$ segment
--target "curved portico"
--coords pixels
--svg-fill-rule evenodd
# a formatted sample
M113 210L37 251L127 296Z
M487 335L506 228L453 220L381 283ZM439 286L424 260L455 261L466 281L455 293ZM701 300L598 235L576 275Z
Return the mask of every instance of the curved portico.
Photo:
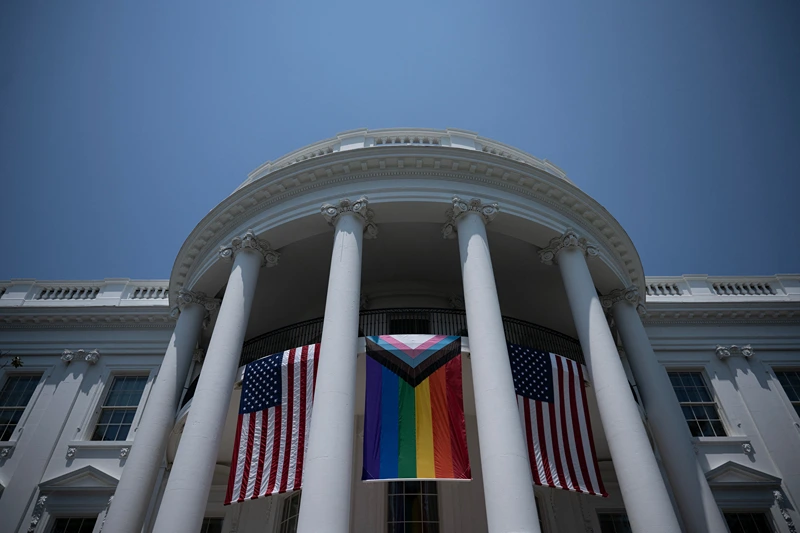
M476 427L467 429L480 451L481 470L472 484L481 483L489 532L540 532L532 484L505 346L504 316L539 325L580 341L590 379L590 395L598 413L593 419L600 455L612 465L634 531L680 532L680 520L688 531L717 531L722 522L696 460L685 453L689 439L664 463L671 483L681 483L691 472L701 498L695 502L677 497L679 513L674 509L621 362L599 295L629 287L644 293L644 274L633 244L615 219L600 205L570 182L559 168L504 145L461 130L359 130L313 145L263 166L198 224L179 252L170 280L170 294L194 290L223 299L204 332L186 328L184 343L208 347L189 409L184 409L167 448L171 466L153 531L198 531L212 484L229 462L236 397L234 382L243 342L296 323L324 316L319 374L304 481L298 531L348 532L353 526L353 449L363 405L359 405L360 371L356 360L360 308L465 308L471 356L464 394ZM614 308L626 349L636 351L634 370L640 383L664 389L663 379L632 315ZM168 430L151 431L155 442L145 468L157 469ZM113 520L127 504L114 501L109 512L109 531L130 531ZM154 475L128 484L129 490L152 492ZM259 275L262 266L276 264L279 251L281 264ZM676 423L674 410L661 417Z

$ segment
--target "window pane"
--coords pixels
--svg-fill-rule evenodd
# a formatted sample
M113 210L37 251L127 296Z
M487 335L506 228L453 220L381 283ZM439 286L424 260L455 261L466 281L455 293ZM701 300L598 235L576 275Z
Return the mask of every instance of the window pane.
M8 376L0 391L0 441L8 441L13 433L40 380L40 375L13 375Z
M388 489L387 522L387 531L391 533L398 532L433 532L438 533L438 504L437 487L435 481L420 481L414 480L402 482L390 482Z
M90 533L93 531L96 521L96 517L86 517L84 518L57 518L51 533Z
M628 521L627 514L623 512L621 513L598 513L598 518L599 520L601 533L632 533L632 530Z
M773 533L769 524L765 513L724 513L725 518L731 533Z
M710 391L706 385L701 372L669 372L668 374L688 425L693 436L726 436L717 408Z

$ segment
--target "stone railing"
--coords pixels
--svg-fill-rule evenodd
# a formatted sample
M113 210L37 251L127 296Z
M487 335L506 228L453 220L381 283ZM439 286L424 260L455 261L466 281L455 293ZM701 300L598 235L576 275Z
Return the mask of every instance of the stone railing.
M787 275L744 277L710 277L706 275L686 275L674 277L647 277L645 281L647 301L685 300L698 301L714 301L718 302L761 299L765 301L792 300L800 301L800 275Z
M274 161L268 161L249 174L247 179L240 187L278 170L300 162L334 153L377 146L434 146L451 147L483 152L502 157L534 167L568 181L564 171L545 159L540 159L510 146L479 136L475 133L464 130L450 129L444 130L409 128L371 130L365 129L348 131L340 134L335 138L327 139L292 152Z
M168 306L168 280L149 280L107 279L100 281L75 282L71 281L40 281L29 279L13 279L7 282L0 282L0 307L61 307L84 306Z

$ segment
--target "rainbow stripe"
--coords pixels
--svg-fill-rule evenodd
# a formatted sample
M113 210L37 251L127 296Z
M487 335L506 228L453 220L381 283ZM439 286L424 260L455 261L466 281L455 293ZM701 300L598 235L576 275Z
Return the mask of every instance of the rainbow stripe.
M366 358L366 404L364 434L363 480L389 479L470 479L471 475L466 442L462 389L461 354L457 354L415 386L382 363L382 357L375 358L369 351Z

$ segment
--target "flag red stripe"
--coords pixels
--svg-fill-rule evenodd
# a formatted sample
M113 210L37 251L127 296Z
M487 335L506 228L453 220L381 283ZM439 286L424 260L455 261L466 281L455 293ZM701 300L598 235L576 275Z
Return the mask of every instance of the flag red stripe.
M306 385L307 381L308 346L304 346L301 353L300 372L300 382L299 415L298 426L299 430L297 446L297 460L294 479L294 483L292 488L296 490L300 488L301 482L303 465L306 418L307 400L307 389Z
M250 458L253 452L256 413L247 413L249 420L247 438L247 457L244 466L244 470L242 479L242 483L238 500L242 501L245 499L250 471L251 463Z
M588 433L588 437L590 448L593 467L597 475L598 485L596 493L600 494L604 496L608 496L603 484L599 471L599 467L597 461L596 449L595 448L592 431L589 428ZM581 394L583 406L584 416L588 430L589 420L590 420L587 400L585 392ZM584 383L582 368L578 365L578 374L580 378L579 383Z
M559 406L560 410L561 432L561 439L568 469L569 478L568 479L568 485L578 492L583 492L578 482L574 466L575 464L575 459L572 455L569 440L570 436L568 426L565 401L566 396L570 398L570 405L575 402L572 395L567 396L569 387L565 383L566 374L562 365L567 364L558 357L556 359L557 372L557 376L559 387L563 394ZM568 390L564 390L565 384ZM570 378L569 383L573 382Z
M472 479L471 470L467 445L464 410L463 405L462 376L462 355L459 354L445 365L446 381L447 408L450 421L450 435L451 453L454 477L458 479Z
M561 448L559 445L558 432L559 434L558 421L556 416L555 403L548 403L548 407L550 427L550 434L549 436L554 456L554 460L556 467L556 472L557 476L556 485L561 488L567 488L567 485L562 466L561 457Z
M526 398L522 398L525 427L525 431L529 456L529 460L535 484L544 485L544 480L541 479L537 465L536 452L533 440L532 426L531 419L530 403Z
M575 384L575 378L569 379L569 395L572 400L570 406L571 416L576 443L578 461L583 479L586 486L587 491L592 494L596 494L589 471L584 453L583 433L580 429L580 424L578 414L578 406L579 396L583 396L583 391L576 391ZM577 369L578 383L582 385L583 381L577 363L569 362L573 375Z
M287 424L285 430L285 440L280 491L281 493L286 492L292 444L293 428L294 381L294 369L295 349L290 352L287 368L287 373L288 377L287 382L289 389L287 392Z
M268 419L268 415L266 411L262 411L259 416L260 422L260 444L259 449L258 468L253 493L252 498L254 499L258 497L260 493L263 480L263 475L267 442Z
M542 423L543 417L542 403L537 401L532 403L534 403L538 424L538 441L541 457L542 455L547 485L552 487L554 486L553 477L550 468L550 459L547 453L547 449L545 445L545 431Z
M272 445L272 453L271 466L269 474L269 482L266 493L269 494L273 493L277 479L279 454L281 446L281 426L282 406L279 405L273 408L275 415L275 426L274 437Z
M237 427L232 459L228 485L226 492L225 503L229 504L232 500L233 493L238 462L238 456L241 439L242 419L242 415L238 415Z

